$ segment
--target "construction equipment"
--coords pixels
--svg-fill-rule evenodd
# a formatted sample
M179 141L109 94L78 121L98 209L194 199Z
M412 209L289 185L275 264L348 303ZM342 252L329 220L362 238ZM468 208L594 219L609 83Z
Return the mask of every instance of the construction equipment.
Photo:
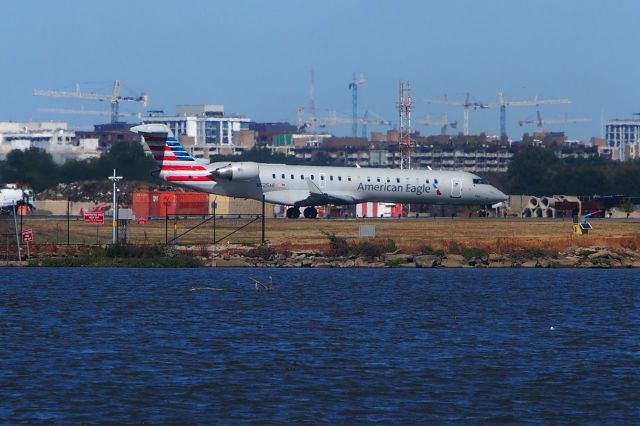
M518 123L521 127L527 124L531 124L535 123L537 128L542 131L544 125L551 124L572 124L583 123L593 121L589 118L570 118L566 117L562 119L543 120L539 110L536 111L536 120L531 119L519 120Z
M354 72L353 79L348 86L352 91L352 137L357 137L358 123L358 86L364 84L365 80L364 76L361 73L357 78Z
M499 104L490 104L486 106L490 108L500 107L500 133L501 137L507 137L506 126L506 107L527 107L543 105L552 105L569 104L572 102L568 99L537 99L537 95L533 100L513 101L506 101L502 92L498 92Z
M418 119L413 121L417 124L428 126L437 126L441 128L441 134L446 136L447 132L447 128L450 127L454 129L457 128L457 121L449 122L448 114L449 113L445 112L440 120L432 120L428 114L426 119Z
M468 136L469 132L469 110L472 109L476 110L481 109L486 109L490 107L489 105L477 101L473 99L469 92L467 92L464 101L452 101L446 98L446 94L444 99L426 99L425 102L429 104L450 105L463 107L463 134Z
M87 115L106 116L111 116L112 113L110 111L102 110L87 110L83 108L79 109L72 109L50 108L39 108L38 110L42 112L61 114ZM118 117L134 117L140 120L142 116L142 113L130 113L118 112Z
M147 95L143 94L136 96L121 96L121 84L120 80L115 80L112 92L110 95L102 94L98 94L91 92L81 92L78 83L76 86L76 92L71 92L52 90L40 90L36 89L32 92L34 96L42 96L75 99L82 99L99 101L111 103L111 110L110 114L111 118L111 123L117 123L120 116L119 105L122 102L134 102L141 103L146 107L149 103L149 99Z
M16 210L23 206L24 206L29 210L34 210L34 194L32 189L25 187L23 188L16 184L6 184L4 187L0 188L0 214L9 213L12 209Z
M368 118L368 111L367 113L367 117L352 119L354 118L347 118L339 117L335 111L329 111L327 117L317 117L313 118L309 121L305 121L305 117L304 108L300 107L297 112L298 126L300 128L308 128L323 127L341 125L353 125L354 123L362 126L369 125L390 126L392 122L379 118Z

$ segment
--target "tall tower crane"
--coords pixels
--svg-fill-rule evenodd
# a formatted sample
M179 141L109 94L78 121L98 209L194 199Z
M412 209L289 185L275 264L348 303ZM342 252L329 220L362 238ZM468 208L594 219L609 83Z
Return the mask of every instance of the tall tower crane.
M424 100L429 104L450 105L459 106L463 106L463 135L469 135L469 110L472 109L476 110L481 109L485 109L491 107L487 104L481 103L473 100L469 92L467 91L464 102L447 100L446 95L444 99L428 99Z
M353 79L348 86L352 91L352 137L357 137L358 123L358 86L363 84L366 80L361 73L358 77L354 72Z
M110 95L102 94L98 94L91 92L81 92L78 84L75 92L69 92L53 90L40 90L36 89L32 92L34 96L41 96L92 100L106 102L110 102L111 106L111 123L117 123L120 115L119 110L119 106L120 102L136 102L141 103L146 107L149 103L149 99L147 95L143 94L139 96L129 97L131 96L121 96L121 84L120 80L115 80L112 92Z
M537 99L537 95L533 100L513 101L506 101L502 92L498 92L499 103L488 105L489 108L500 107L500 133L501 137L507 137L506 126L506 112L507 106L512 107L527 107L543 105L552 105L569 104L572 102L568 99Z

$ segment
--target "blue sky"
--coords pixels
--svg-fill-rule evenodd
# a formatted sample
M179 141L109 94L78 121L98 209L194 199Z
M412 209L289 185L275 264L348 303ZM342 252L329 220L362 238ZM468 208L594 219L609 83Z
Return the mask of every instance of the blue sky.
M591 117L592 123L548 126L549 130L565 130L570 137L584 139L601 134L601 119L628 118L640 109L637 99L640 74L639 31L640 1L624 0L609 2L590 0L548 1L468 0L434 1L406 0L402 2L368 0L280 1L241 0L227 1L35 1L24 0L3 3L3 23L0 27L1 121L62 120L87 125L101 119L40 112L41 107L108 109L108 105L87 101L71 101L31 96L33 88L72 90L77 82L82 89L109 93L113 79L122 80L124 95L149 94L152 108L173 112L177 103L223 103L227 112L246 115L257 121L296 121L296 108L309 106L310 69L315 71L316 108L320 116L331 110L350 116L352 95L347 86L354 72L364 74L367 81L360 88L359 107L397 123L398 81L412 80L415 118L438 117L447 110L452 120L462 121L462 108L427 105L422 99L447 97L462 100L468 91L480 102L496 103L499 90L509 99L570 98L573 104L541 107L542 118ZM499 109L471 111L470 132L499 133ZM534 108L508 109L508 131L516 139L528 128L518 127L517 120L533 117ZM332 129L339 134L350 135L350 125ZM422 133L437 133L439 129L418 127Z

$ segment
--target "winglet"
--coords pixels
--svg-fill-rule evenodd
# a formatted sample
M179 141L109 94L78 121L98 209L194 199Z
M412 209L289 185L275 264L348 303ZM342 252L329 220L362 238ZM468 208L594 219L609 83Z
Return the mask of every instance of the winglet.
M309 178L305 178L305 179L308 185L310 194L322 195L323 193L321 189Z

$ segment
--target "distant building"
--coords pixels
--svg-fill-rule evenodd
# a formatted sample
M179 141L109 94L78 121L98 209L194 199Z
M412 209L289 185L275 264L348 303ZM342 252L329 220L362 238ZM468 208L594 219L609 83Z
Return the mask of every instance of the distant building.
M80 159L99 156L97 140L91 139L78 138L74 130L69 130L67 122L0 122L0 157L4 157L13 150L27 150L31 148L39 148L46 151L59 161L64 161L71 158Z
M237 154L252 147L256 142L250 141L252 133L248 133L251 119L245 117L231 116L224 115L224 105L203 104L201 105L177 105L176 114L172 116L155 115L142 117L142 123L161 123L166 124L185 146L188 151L197 158L207 158L213 155L220 154L224 155ZM236 140L236 135L242 133L244 134Z
M606 149L602 149L603 153L609 153L612 160L621 161L626 161L632 159L640 158L640 120L621 120L615 119L607 122L605 129Z

